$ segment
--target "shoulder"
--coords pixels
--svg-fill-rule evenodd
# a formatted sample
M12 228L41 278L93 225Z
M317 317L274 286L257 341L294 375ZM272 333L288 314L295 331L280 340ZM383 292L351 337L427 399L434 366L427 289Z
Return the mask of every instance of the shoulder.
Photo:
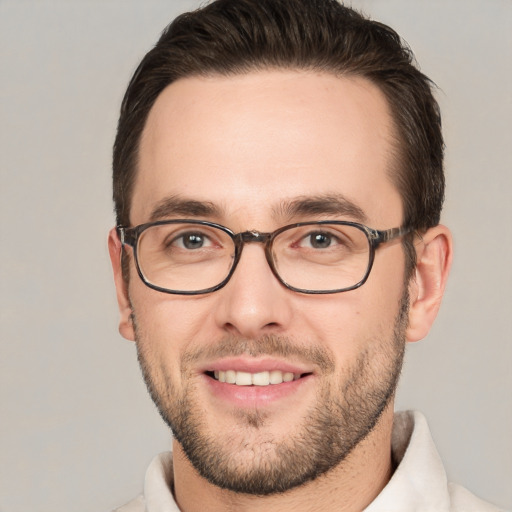
M145 503L144 498L141 494L139 496L126 504L116 509L112 512L145 512Z
M463 487L457 484L449 483L448 488L450 496L451 508L451 512L507 512L503 509L501 509L489 503L482 500Z

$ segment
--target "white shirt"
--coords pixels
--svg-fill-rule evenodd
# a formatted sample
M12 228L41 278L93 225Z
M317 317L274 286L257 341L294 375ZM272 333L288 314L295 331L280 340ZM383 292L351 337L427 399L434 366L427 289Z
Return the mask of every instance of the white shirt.
M498 508L481 500L459 485L448 482L442 462L434 444L425 418L420 412L407 412L395 413L392 437L392 455L397 467L392 477L386 486L364 512L499 512ZM172 460L171 451L156 456L147 469L143 494L114 512L180 512L169 485L173 481Z

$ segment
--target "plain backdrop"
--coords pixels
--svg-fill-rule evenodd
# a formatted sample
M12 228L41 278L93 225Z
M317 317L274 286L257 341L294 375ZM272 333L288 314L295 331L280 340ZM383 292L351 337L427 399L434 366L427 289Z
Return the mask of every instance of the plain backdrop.
M199 6L198 1L70 0L0 0L0 217L1 221L0 470L0 512L77 511L109 511L141 491L145 469L154 454L171 448L170 435L148 397L137 366L133 344L121 339L117 331L117 309L106 247L107 231L113 224L111 197L111 150L122 93L139 60L154 43L163 27L179 12ZM395 28L411 45L424 71L438 84L447 144L446 166L448 189L443 221L453 229L456 253L451 277L438 321L427 339L409 347L397 408L415 408L425 412L451 479L504 508L512 508L512 198L512 1L506 0L354 0L352 4Z

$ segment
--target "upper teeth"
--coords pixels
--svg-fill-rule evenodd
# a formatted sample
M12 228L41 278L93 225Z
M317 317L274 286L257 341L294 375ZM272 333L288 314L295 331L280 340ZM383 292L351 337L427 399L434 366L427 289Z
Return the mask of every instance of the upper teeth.
M231 370L224 371L214 371L214 375L216 379L222 382L244 386L254 385L261 386L265 386L271 384L280 384L284 382L288 382L299 379L301 374L295 374L291 372L283 372L278 370L266 371L255 373Z

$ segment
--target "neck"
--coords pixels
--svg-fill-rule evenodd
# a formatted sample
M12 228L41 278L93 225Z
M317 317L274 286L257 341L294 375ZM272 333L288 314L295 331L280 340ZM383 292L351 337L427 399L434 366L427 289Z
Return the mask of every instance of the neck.
M255 512L259 511L272 512L302 511L343 512L361 511L373 501L387 484L393 472L391 456L391 436L393 417L393 408L390 404L371 433L359 443L347 458L323 476L286 492L268 496L256 496L238 493L218 488L199 475L183 452L180 444L174 440L173 460L175 498L182 512L232 512Z

